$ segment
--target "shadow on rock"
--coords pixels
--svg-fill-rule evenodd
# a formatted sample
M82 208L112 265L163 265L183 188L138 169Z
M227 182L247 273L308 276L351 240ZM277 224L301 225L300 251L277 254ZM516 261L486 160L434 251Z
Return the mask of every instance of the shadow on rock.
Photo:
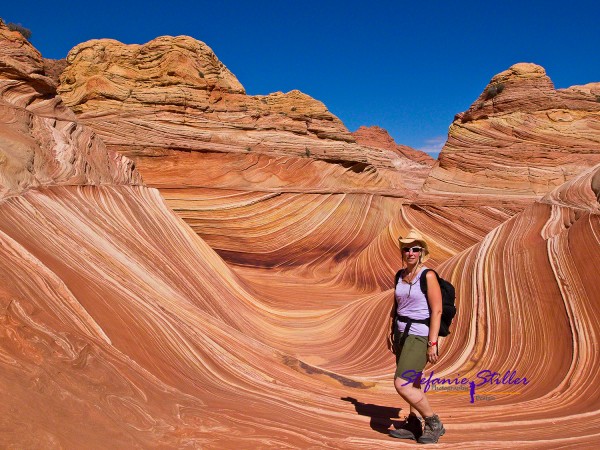
M376 431L387 435L391 426L395 424L397 418L398 420L401 408L383 406L372 404L363 403L352 397L342 397L341 400L350 402L354 405L356 412L360 415L371 417L370 424L371 428Z

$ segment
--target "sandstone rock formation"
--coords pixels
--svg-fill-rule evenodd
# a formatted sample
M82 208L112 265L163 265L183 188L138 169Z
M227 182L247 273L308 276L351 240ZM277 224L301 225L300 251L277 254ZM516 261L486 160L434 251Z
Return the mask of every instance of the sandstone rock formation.
M409 159L401 165L396 165L403 175L403 183L413 190L420 190L435 161L432 157L423 152L404 145L398 145L385 129L376 126L368 127L362 126L352 134L355 138L357 143L366 147L388 150L396 153L403 158ZM413 161L418 164L412 164L408 161Z
M398 169L411 162L399 154L385 149L359 146L340 120L329 112L322 103L298 91L252 96L246 95L242 85L225 67L206 44L184 36L158 38L144 45L125 45L113 40L97 40L78 45L69 53L59 89L62 98L77 114L80 121L92 127L111 148L135 160L149 186L164 186L159 178L164 166L172 166L181 178L187 178L186 186L209 187L222 185L211 181L221 173L231 174L226 186L244 189L252 188L271 191L308 190L333 191L346 189L398 192L404 190L403 175ZM326 171L329 175L325 184L312 174ZM264 178L269 166L274 168L274 173ZM197 170L200 159L206 175ZM261 169L258 176L254 173L257 163ZM173 180L171 187L178 186L181 180ZM235 157L228 157L222 153L232 153Z
M541 196L575 176L583 170L600 162L600 82L556 90L542 67L532 64L520 63L495 76L480 96L467 111L457 115L449 131L448 140L424 186L425 191L433 193L459 193L528 196Z
M412 160L431 167L436 160L423 151L417 150L405 145L401 145L397 144L385 129L377 126L362 126L352 133L357 143L365 146L384 149L392 151L411 160Z
M457 372L470 376L482 368L499 367L514 370L529 380L528 386L491 386L487 390L498 401L497 405L479 410L476 420L468 411L457 412L457 419L478 429L501 410L510 410L510 416L500 423L486 427L485 437L490 441L508 440L500 446L508 447L524 441L530 442L544 435L553 440L551 446L593 447L598 439L594 436L600 425L599 394L590 368L596 364L599 356L596 348L600 333L597 316L600 312L600 287L597 281L600 256L600 206L597 186L593 187L592 181L600 176L599 164L549 194L488 234L480 243L444 263L440 271L452 278L459 287L460 308L472 319L460 323L456 331L463 339L451 341L446 350L450 364L443 370L448 373ZM551 341L555 344L550 350L543 344ZM577 432L573 433L574 422L578 422Z
M60 81L60 76L65 69L67 65L66 59L55 60L53 59L43 58L43 64L44 74L48 77L52 79L57 86L59 85Z
M448 430L441 443L455 448L592 447L600 429L596 378L599 300L596 263L599 259L600 165L588 170L536 201L490 197L387 194L378 177L353 172L360 191L344 181L329 185L314 172L299 176L293 192L265 189L288 156L259 152L252 172L238 170L230 187L225 171L211 185L190 187L163 158L168 175L143 169L170 189L146 188L129 160L107 148L56 96L38 53L0 26L0 102L9 113L0 115L1 188L0 205L0 386L4 395L0 407L0 446L24 448L102 448L191 447L214 448L376 448L395 443L386 431L399 423L405 405L392 388L393 357L385 348L387 314L391 303L390 281L399 264L396 237L418 227L431 243L431 264L458 286L458 316L451 335L442 344L442 359L432 368L436 375L475 377L479 370L514 370L531 381L525 386L492 385L476 389L489 400L470 401L468 392L432 392L431 400ZM191 136L201 127L160 127L160 105L154 121L142 122L147 134L159 133L175 142L183 128ZM208 156L213 174L221 156L231 165L248 163L238 151L195 154L198 166ZM287 170L286 175L332 164L311 159L307 165ZM238 189L245 174L250 174L265 179L246 180L248 189ZM123 148L144 154L149 148L131 149L123 134ZM233 79L217 81L235 90ZM171 157L177 148L157 151Z
M28 189L45 185L102 184L135 184L141 181L131 162L117 153L106 150L103 144L90 129L76 123L74 114L55 97L56 87L52 80L44 75L42 57L20 33L11 31L0 25L0 112L0 163L2 167L0 174L0 198L21 193Z

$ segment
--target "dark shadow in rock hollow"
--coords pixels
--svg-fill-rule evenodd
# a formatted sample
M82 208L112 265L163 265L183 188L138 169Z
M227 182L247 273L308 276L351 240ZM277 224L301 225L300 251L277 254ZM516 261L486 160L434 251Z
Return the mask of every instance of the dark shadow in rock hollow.
M372 404L368 404L360 402L356 399L351 397L342 397L341 400L351 402L355 407L356 412L360 415L366 416L371 418L370 425L373 430L384 434L388 434L392 425L400 425L399 414L402 408L393 407L389 407Z

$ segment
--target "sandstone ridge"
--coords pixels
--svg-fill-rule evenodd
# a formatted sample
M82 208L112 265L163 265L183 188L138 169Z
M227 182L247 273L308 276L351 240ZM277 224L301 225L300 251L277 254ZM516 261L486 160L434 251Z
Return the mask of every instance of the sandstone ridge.
M44 62L40 54L20 33L8 30L4 25L0 24L0 134L0 198L19 194L29 189L52 185L119 184L140 184L142 179L131 161L115 152L107 151L103 143L98 139L90 128L78 124L72 111L65 107L56 95L56 85L44 72Z
M159 37L143 45L126 45L113 40L97 40L81 44L72 49L67 58L67 66L60 77L59 94L76 113L80 121L90 126L104 139L108 147L132 158L140 168L147 184L155 186L154 176L161 166L177 164L177 172L183 175L202 159L208 172L223 171L232 174L229 187L249 189L245 178L252 177L254 189L262 184L252 172L257 158L278 169L276 176L264 180L263 188L267 190L348 190L365 189L384 191L413 189L422 184L424 174L415 177L401 171L406 167L413 167L414 163L402 153L385 148L361 146L338 118L331 114L322 103L299 91L250 96L246 94L241 84L219 60L207 45L190 37ZM228 165L226 156L214 166L210 153L236 153L239 160L247 160L245 167ZM325 167L322 163L294 174L293 167L313 165L314 160L335 166L327 170L331 181L324 183L313 176ZM196 186L210 187L213 178L190 173L187 177Z
M362 126L352 133L358 143L365 146L370 147L380 148L396 152L400 155L407 158L427 166L432 166L436 160L424 152L405 145L398 145L389 134L387 130L377 126Z
M600 162L600 82L556 90L542 67L528 63L519 63L494 77L480 96L467 111L457 115L449 130L448 140L424 185L425 192L528 196L539 197L577 175L583 170Z

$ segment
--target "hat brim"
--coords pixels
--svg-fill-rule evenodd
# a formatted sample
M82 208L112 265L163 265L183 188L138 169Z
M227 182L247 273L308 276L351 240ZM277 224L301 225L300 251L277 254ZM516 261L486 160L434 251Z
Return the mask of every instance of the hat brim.
M419 242L421 245L426 247L426 243L422 240L413 238L405 238L403 239L399 239L399 243L400 242L404 244L409 244L415 242Z

